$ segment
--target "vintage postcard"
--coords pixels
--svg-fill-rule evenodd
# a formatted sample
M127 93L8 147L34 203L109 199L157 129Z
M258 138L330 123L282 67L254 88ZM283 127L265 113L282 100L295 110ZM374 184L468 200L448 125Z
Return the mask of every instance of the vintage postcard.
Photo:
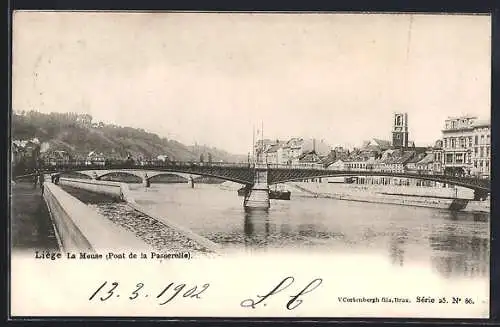
M488 318L490 313L490 136L491 16L483 15L288 13L114 12L17 11L13 14L10 237L11 245L11 316L258 317L327 317Z

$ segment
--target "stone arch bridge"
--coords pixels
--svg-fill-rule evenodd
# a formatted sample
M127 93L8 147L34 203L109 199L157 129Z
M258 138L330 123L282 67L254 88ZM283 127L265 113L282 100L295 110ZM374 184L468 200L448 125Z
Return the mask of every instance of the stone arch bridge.
M161 174L178 174L183 177L194 175L214 177L250 186L254 189L265 192L269 185L300 180L325 177L380 176L406 178L432 181L464 187L474 190L474 199L484 199L491 191L490 180L458 176L401 172L395 172L368 170L333 170L301 167L284 165L255 165L235 163L226 163L208 164L188 162L169 162L159 164L140 166L129 164L125 164L102 166L73 165L69 164L56 166L42 167L41 172L60 175L65 172L78 172L95 176L94 170L98 178L114 172L121 172L135 175L145 180Z

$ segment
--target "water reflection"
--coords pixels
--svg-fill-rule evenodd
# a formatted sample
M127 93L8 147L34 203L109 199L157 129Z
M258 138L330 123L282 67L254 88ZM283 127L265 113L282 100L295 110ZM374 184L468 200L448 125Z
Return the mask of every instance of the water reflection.
M429 237L429 242L433 252L431 259L433 268L447 278L456 276L471 277L487 277L489 274L489 239L486 233L479 233L477 224L481 224L483 228L485 227L482 222L476 223L478 217L477 215L473 218L474 222L470 225L464 224L449 223L436 227ZM452 216L449 220L456 220L458 216Z
M396 232L392 234L389 242L390 246L390 255L392 263L400 266L404 266L405 245L408 238L408 232L409 232L407 228L401 228Z
M481 213L456 212L435 209L320 199L296 198L290 201L274 201L269 211L243 211L241 200L233 191L218 190L213 187L198 186L195 190L182 186L152 186L157 192L154 197L137 192L137 197L147 201L149 207L201 235L229 249L241 249L265 251L318 251L335 254L356 253L377 257L381 255L395 266L406 268L410 264L425 265L445 277L460 276L487 276L489 264L489 214Z
M455 221L467 221L484 222L488 222L489 220L490 215L488 213L480 212L474 212L452 211L448 211L446 215L444 215L444 219Z
M250 247L255 246L262 247L268 245L270 233L270 229L269 212L266 210L246 210L244 214L244 223L245 245Z

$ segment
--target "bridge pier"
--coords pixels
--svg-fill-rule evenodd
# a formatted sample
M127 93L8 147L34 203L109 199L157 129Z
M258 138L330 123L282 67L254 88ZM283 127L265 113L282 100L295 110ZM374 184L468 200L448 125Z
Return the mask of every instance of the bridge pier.
M252 210L256 209L261 210L266 210L270 208L269 188L268 181L268 173L267 169L257 169L256 167L254 178L254 183L249 191L245 196L244 201L244 208L247 210Z
M488 196L489 192L483 190L475 189L474 192L474 201L481 201L485 200Z
M194 180L193 175L192 177L190 174L188 183L190 184L191 188L194 188Z
M151 183L150 181L147 173L144 173L143 177L142 175L142 183L145 188L149 188Z

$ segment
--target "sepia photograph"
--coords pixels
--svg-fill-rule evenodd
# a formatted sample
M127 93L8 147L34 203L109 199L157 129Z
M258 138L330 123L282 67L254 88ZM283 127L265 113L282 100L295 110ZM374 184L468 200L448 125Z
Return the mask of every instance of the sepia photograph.
M12 35L12 97L10 167L11 316L258 317L489 318L490 299L491 45L491 16L466 14L358 13L14 11Z

